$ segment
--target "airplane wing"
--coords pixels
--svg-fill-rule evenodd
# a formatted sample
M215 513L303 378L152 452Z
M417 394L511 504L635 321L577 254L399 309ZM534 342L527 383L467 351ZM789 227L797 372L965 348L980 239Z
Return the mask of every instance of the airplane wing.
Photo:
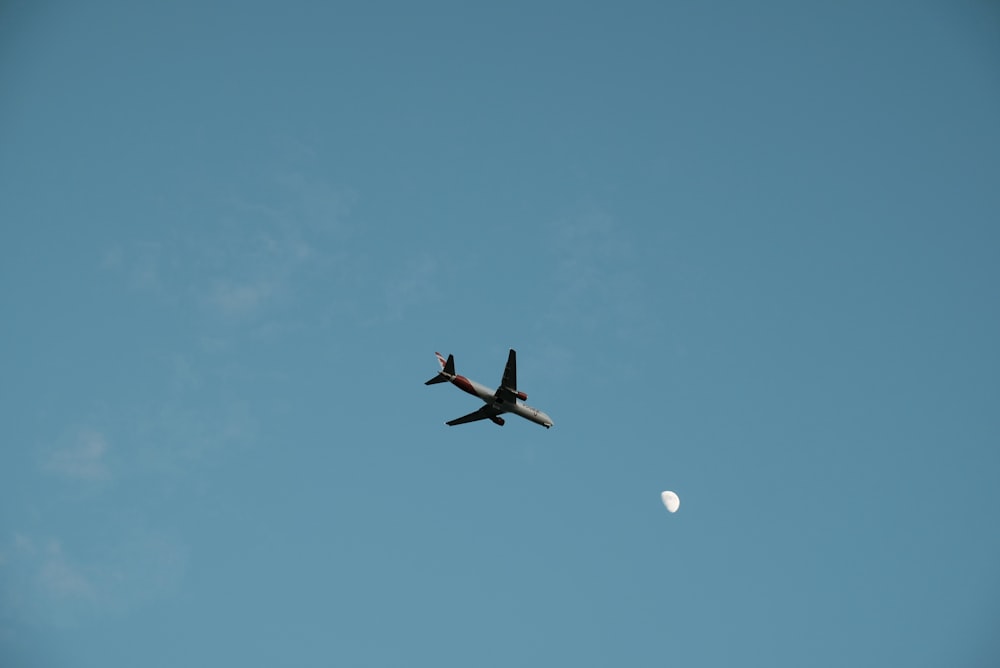
M502 412L489 405L485 405L478 410L463 416L447 422L447 425L452 426L487 419L495 418Z
M508 403L512 403L516 401L517 382L516 361L516 354L514 349L510 349L507 363L503 375L501 385L497 390L496 395L498 400Z

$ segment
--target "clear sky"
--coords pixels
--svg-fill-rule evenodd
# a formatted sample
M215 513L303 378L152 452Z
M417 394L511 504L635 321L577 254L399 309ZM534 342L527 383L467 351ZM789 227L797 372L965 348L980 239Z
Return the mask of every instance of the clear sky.
M0 8L0 661L3 668L222 666L996 666L1000 659L1000 298L1000 6L989 1L693 2L13 2ZM477 400L447 385L423 386L438 368L433 352L454 353L459 373L495 386L510 347L518 349L520 389L556 422L551 431L519 419L449 428L442 423L477 408ZM682 508L671 516L659 502L662 489L678 492Z

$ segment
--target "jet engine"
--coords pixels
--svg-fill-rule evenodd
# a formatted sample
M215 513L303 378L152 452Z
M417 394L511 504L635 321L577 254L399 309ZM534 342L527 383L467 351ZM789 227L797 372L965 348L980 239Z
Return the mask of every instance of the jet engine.
M493 416L489 418L492 422L493 422L499 426L503 426L505 424L505 420L502 418L497 416Z
M503 389L508 392L512 393L516 398L526 402L527 398L527 394L521 391L517 391L510 388L504 387ZM499 391L495 394L498 402L502 402L503 392Z

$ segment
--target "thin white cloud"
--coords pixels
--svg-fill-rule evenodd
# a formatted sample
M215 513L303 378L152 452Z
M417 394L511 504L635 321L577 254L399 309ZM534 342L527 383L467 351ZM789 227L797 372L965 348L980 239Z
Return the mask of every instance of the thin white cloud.
M215 208L214 217L184 234L166 229L159 238L115 244L105 250L98 262L103 269L119 274L128 286L169 303L198 306L204 313L224 322L231 320L242 324L276 318L279 308L320 284L327 295L340 285L339 298L351 298L357 259L346 247L350 231L345 222L354 196L330 184L295 173L282 172L254 184L246 184L240 191L201 203L203 211ZM220 323L208 322L210 328Z
M260 323L274 318L278 309L321 284L326 294L340 286L340 299L349 297L355 261L345 247L350 231L345 222L352 198L331 185L296 174L280 174L264 187L230 198L225 217L198 242L201 267L215 277L201 292L211 313L224 319L255 319Z
M240 317L253 315L263 308L267 301L275 295L276 289L272 283L265 281L253 283L241 283L228 279L221 279L216 281L209 291L206 300L208 304L220 314L227 317Z
M190 357L179 353L174 353L170 358L171 377L170 382L171 389L176 393L187 392L200 388L202 384L201 376L196 369Z
M175 402L166 402L146 410L135 416L130 427L128 438L132 445L127 463L129 470L139 474L172 474L202 472L205 466L214 462L224 452L229 456L236 456L257 439L259 429L257 418L249 405L240 401L212 403L210 411L204 405L184 406Z
M94 563L95 579L102 604L106 609L122 612L148 601L167 597L178 589L187 571L190 551L188 546L175 537L162 532L142 529L131 531L109 547Z
M54 538L38 538L17 532L13 537L5 541L0 540L0 550L6 556L0 566L0 618L14 622L63 626L71 624L82 615L92 610L98 599L98 589L87 569L65 551L61 542Z
M20 533L15 533L13 540L13 545L15 553L32 553L35 549L34 543L30 537Z
M560 249L556 267L556 275L564 290L580 293L597 290L603 293L610 281L614 285L617 276L629 271L634 253L632 245L619 225L610 215L597 211L592 211L561 221L555 228L556 247Z
M637 252L626 228L610 215L597 209L559 221L552 229L553 247L557 249L554 266L554 285L556 293L550 316L560 323L587 328L612 326L620 333L632 326L642 310L642 283L635 269Z
M402 268L396 277L387 283L385 289L385 296L388 319L393 320L398 320L411 310L420 306L433 299L437 294L434 284L438 269L438 262L435 258L424 255L413 259Z
M163 244L159 242L140 242L129 245L127 249L120 245L116 245L105 250L100 263L102 269L122 274L129 288L141 292L159 292L164 288L160 268L164 254Z
M70 559L65 554L59 541L52 539L41 554L37 575L37 580L41 590L47 597L59 599L95 599L95 587L88 577L84 575L79 566Z
M131 529L106 544L100 551L84 555L72 554L59 539L52 537L34 537L19 533L6 541L0 541L0 554L6 555L0 567L0 618L35 624L62 626L74 625L94 615L123 614L145 603L170 596L180 587L187 570L190 550L184 543L165 533L141 529Z
M570 373L581 367L580 359L586 359L585 365L590 368L596 365L616 368L615 373L635 373L635 368L630 360L598 355L594 357L594 346L634 345L636 341L654 335L649 315L648 287L639 268L640 246L631 229L610 213L592 207L567 215L546 228L551 268L547 287L548 307L536 322L536 330L543 335L538 347L544 350L547 363L544 373L555 376Z
M70 444L51 453L47 458L44 465L45 470L65 477L82 480L95 481L110 479L110 472L106 460L109 447L105 436L96 430L86 428L80 430Z

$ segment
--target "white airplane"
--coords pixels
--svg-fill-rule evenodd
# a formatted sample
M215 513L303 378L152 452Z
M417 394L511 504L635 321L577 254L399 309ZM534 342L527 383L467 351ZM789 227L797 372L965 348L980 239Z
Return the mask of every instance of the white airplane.
M458 388L483 400L487 404L476 411L445 423L450 426L486 419L500 426L504 425L505 421L500 415L504 413L512 413L548 428L554 425L551 418L543 412L518 401L524 401L528 398L525 393L517 390L516 367L516 355L514 349L510 349L508 360L503 375L501 386L495 390L489 388L456 373L453 355L449 355L447 360L439 353L435 353L442 369L436 376L424 384L429 385L445 382L450 382Z

